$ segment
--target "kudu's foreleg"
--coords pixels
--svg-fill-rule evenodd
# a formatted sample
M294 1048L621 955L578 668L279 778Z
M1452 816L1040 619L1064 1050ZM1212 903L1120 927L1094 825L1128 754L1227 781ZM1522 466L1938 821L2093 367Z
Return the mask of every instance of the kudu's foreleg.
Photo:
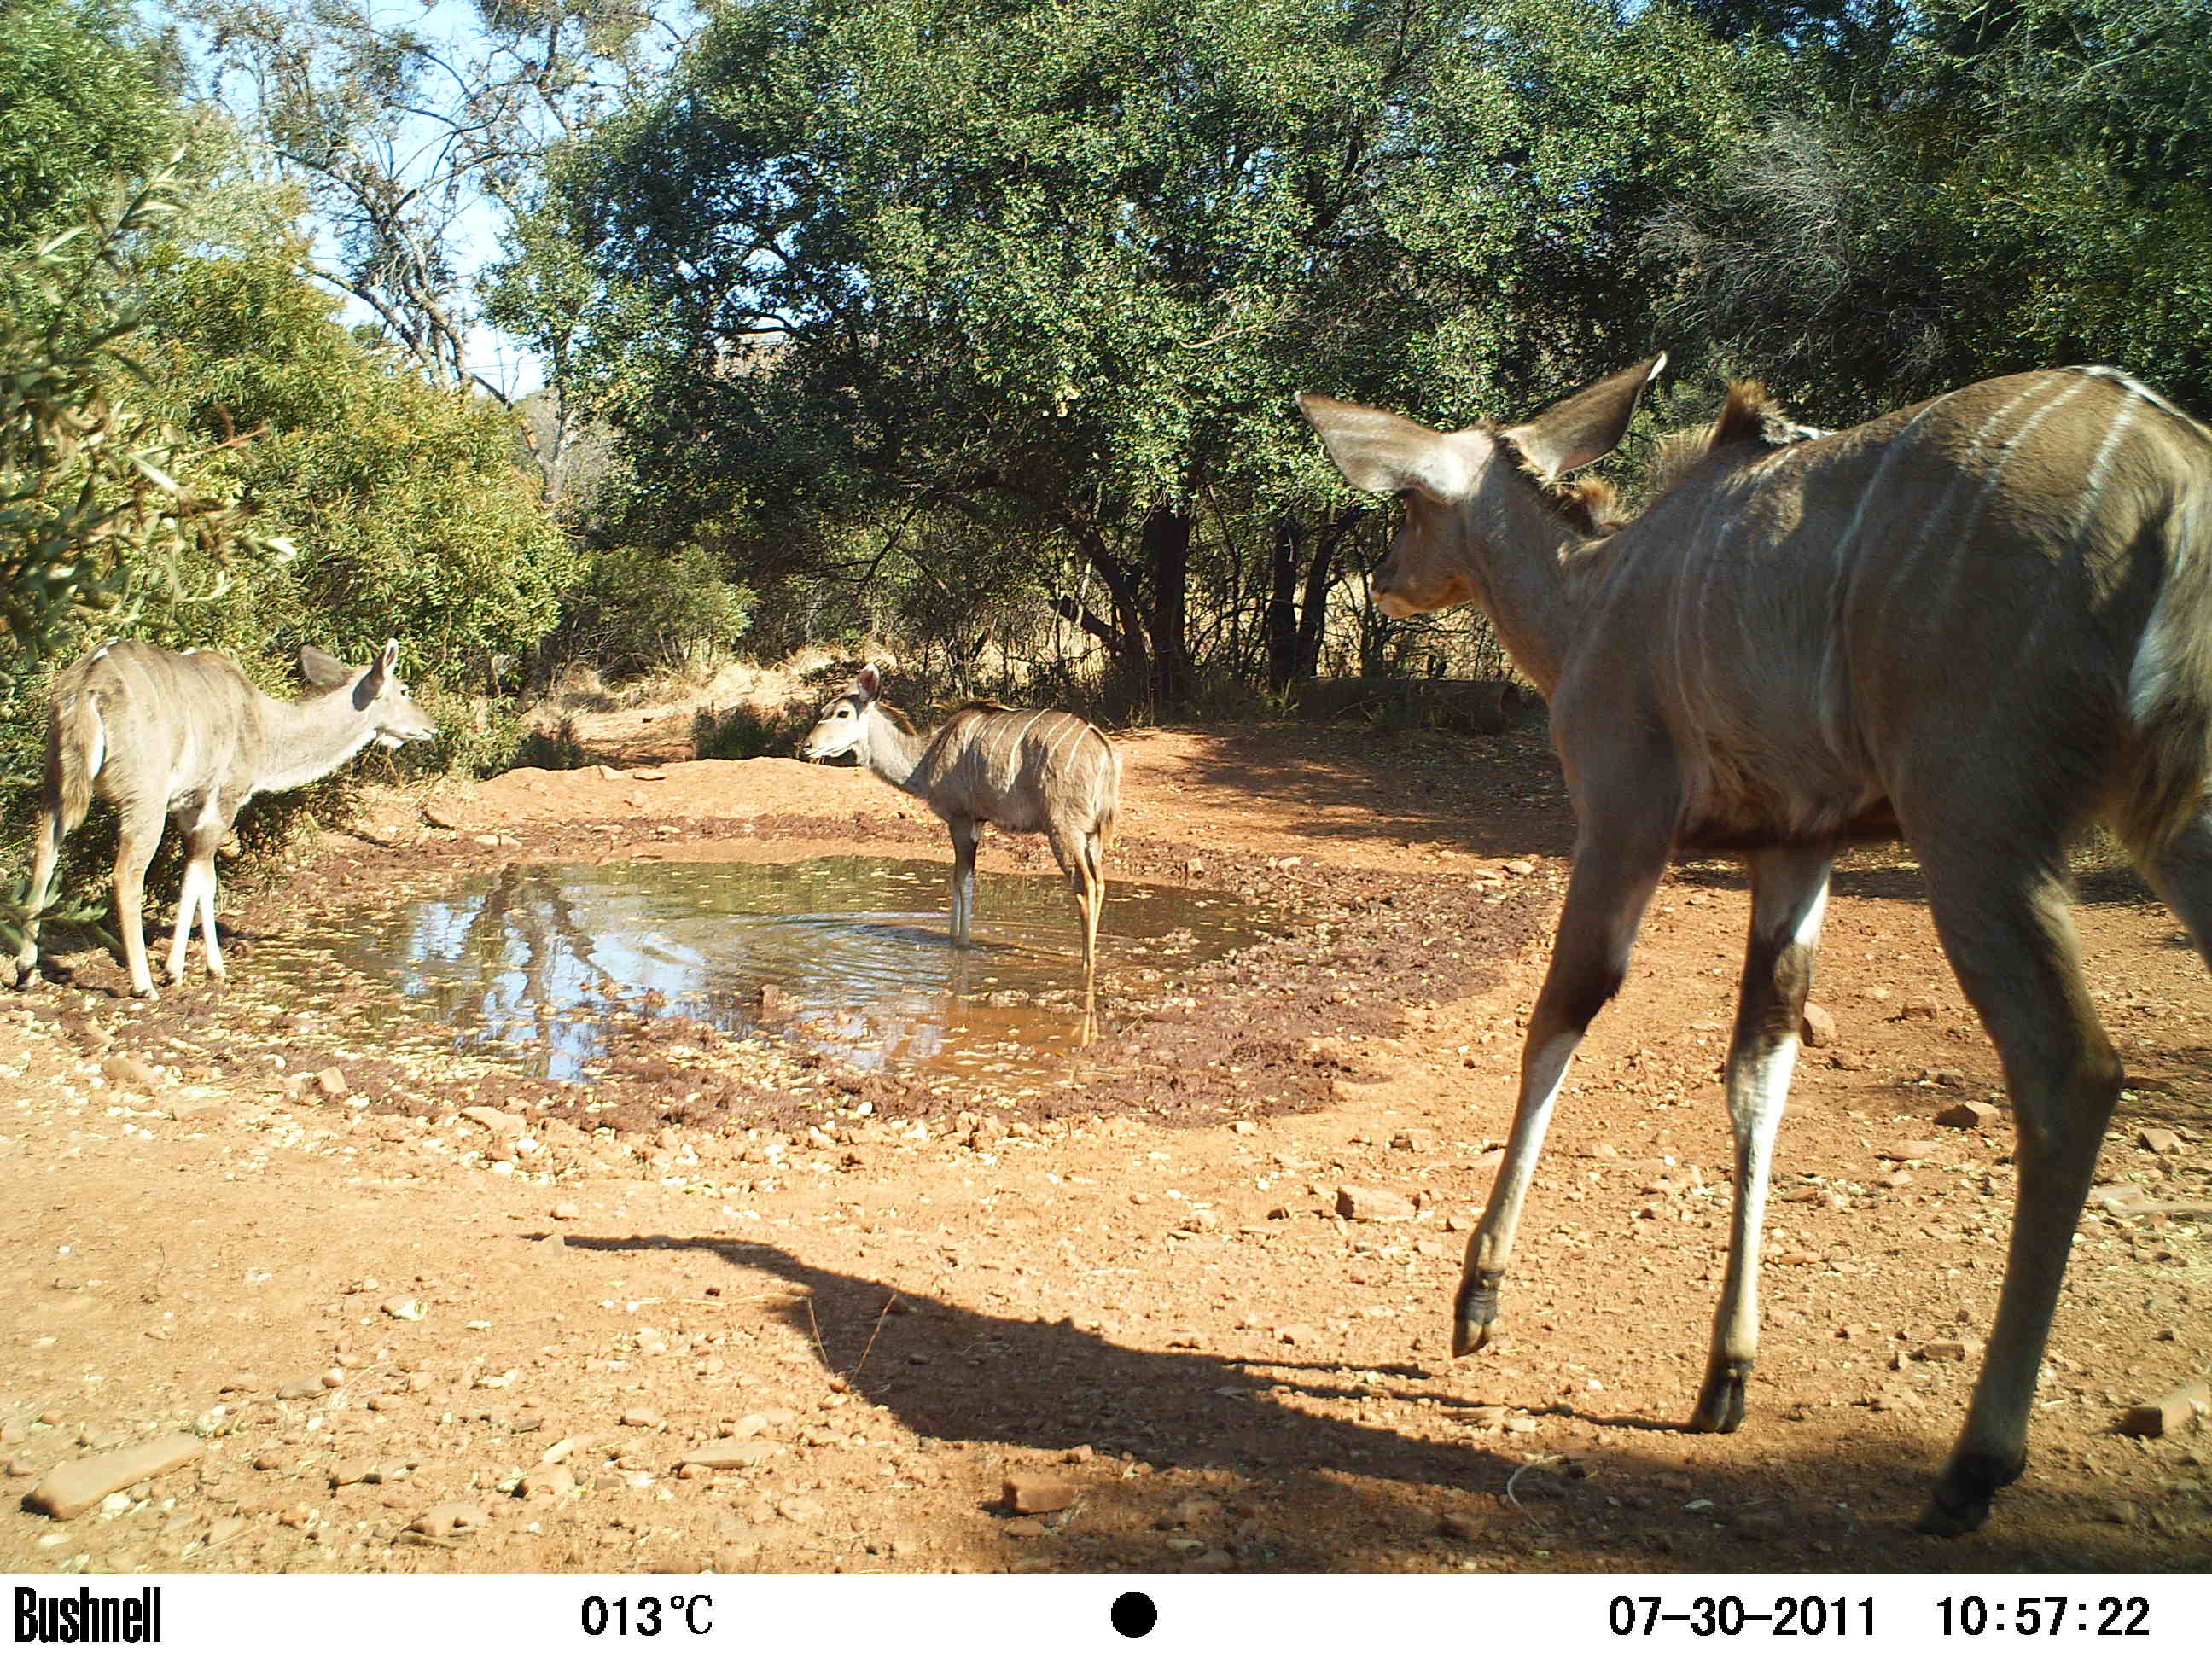
M1608 824L1604 833L1579 836L1570 884L1544 984L1530 1017L1523 1050L1517 1104L1507 1147L1481 1220L1470 1243L1456 1299L1452 1352L1461 1356L1486 1346L1498 1324L1499 1294L1522 1206L1565 1073L1591 1019L1623 981L1643 914L1666 866L1670 842L1664 833L1635 834Z
M201 930L210 976L219 981L226 976L214 921L214 903L216 884L215 854L228 827L219 817L204 814L184 825L185 865L179 893L173 933L166 963L167 976L173 985L183 982L190 938L196 919Z
M41 804L33 835L33 864L27 891L23 938L11 964L10 984L27 987L37 982L40 918L51 898L51 884L64 837L62 812L58 804Z
M2017 1195L2007 1267L1988 1350L1963 1429L1918 1524L1923 1531L1948 1535L1974 1530L1985 1520L1995 1492L2022 1472L2036 1382L2076 1224L2121 1084L2122 1067L2095 1014L2079 969L2077 945L2066 902L2064 858L2056 844L2024 861L2017 849L1980 845L1964 836L1933 858L1923 853L1937 931L1962 984L1998 1048L2015 1115Z
M951 937L954 945L964 947L970 944L975 885L975 863L979 837L978 827L973 819L957 818L947 821L956 856L951 878Z
M1734 1139L1734 1202L1727 1277L1717 1314L1707 1371L1690 1427L1695 1431L1727 1432L1739 1426L1744 1413L1746 1384L1754 1365L1759 1326L1757 1292L1761 1237L1773 1151L1797 1051L1803 1005L1810 986L1833 854L1825 847L1773 848L1747 859L1753 901L1750 932L1727 1072L1727 1096Z

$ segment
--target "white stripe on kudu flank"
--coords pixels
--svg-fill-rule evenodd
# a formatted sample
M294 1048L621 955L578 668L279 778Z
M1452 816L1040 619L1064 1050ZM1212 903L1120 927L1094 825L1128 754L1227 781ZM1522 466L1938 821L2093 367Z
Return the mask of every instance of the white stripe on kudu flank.
M2086 532L2099 504L2110 464L2121 439L2132 424L2140 404L2135 398L2123 401L2088 470L2074 533L2078 541Z
M2009 461L2017 454L2025 441L2045 419L2087 388L2085 383L2076 382L2034 411L2002 446L1966 515L1962 529L1971 526L1997 486Z

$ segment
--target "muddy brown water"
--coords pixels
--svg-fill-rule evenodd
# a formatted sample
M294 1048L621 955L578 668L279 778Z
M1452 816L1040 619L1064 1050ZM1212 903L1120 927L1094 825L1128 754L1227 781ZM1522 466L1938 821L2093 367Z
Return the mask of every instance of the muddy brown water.
M367 982L370 1005L351 1017L403 1047L447 1044L552 1079L592 1079L614 1031L655 1018L686 1018L738 1038L767 1029L860 1066L908 1065L1012 1075L1054 1068L1085 1040L1075 908L1060 877L980 874L974 945L955 950L947 934L947 867L940 863L839 856L784 864L637 862L598 865L522 864L459 877L441 890L351 914L346 929L318 928L264 942L255 951L255 975L295 1007L315 1006ZM1232 896L1124 881L1111 884L1101 927L1101 981L1147 983L1269 937L1282 921ZM1098 1024L1113 1028L1115 999L1101 994Z

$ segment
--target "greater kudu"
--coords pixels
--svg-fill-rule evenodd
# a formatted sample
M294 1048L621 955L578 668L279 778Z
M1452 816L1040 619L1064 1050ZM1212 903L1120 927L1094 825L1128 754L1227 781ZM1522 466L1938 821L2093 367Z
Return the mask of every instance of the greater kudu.
M957 945L971 942L978 826L988 823L1012 832L1042 831L1073 891L1080 917L1085 980L1095 971L1097 930L1104 897L1102 855L1111 841L1119 805L1121 761L1106 735L1081 717L1066 712L1018 710L981 702L963 706L935 732L915 732L889 714L880 701L880 678L870 664L828 705L799 747L804 759L824 761L849 752L882 780L923 800L948 825L956 855L951 880L951 937Z
M46 763L24 940L8 975L12 984L37 979L39 918L64 838L82 823L95 795L112 804L120 819L112 875L114 908L134 996L155 996L143 937L143 884L167 815L185 839L186 861L166 970L171 983L180 982L196 910L210 977L226 976L214 918L216 851L250 797L298 787L331 773L373 740L391 747L436 732L396 675L397 641L368 668L350 667L311 645L299 653L302 673L319 691L291 702L271 698L253 687L228 659L211 652L171 653L141 642L121 641L101 645L58 675L51 689Z
M1607 522L1597 490L1559 481L1616 446L1663 355L1577 393L1522 425L1440 432L1386 412L1307 394L1301 406L1354 488L1401 495L1406 518L1374 586L1382 609L1399 617L1471 600L1485 607L1517 664L1544 690L1578 826L1572 873L1547 975L1528 1024L1511 1139L1457 1292L1455 1353L1488 1341L1522 1201L1563 1075L1589 1020L1620 988L1644 907L1674 850L1729 850L1747 863L1753 899L1749 943L1726 1078L1736 1150L1730 1260L1693 1430L1728 1431L1740 1422L1756 1342L1758 1250L1769 1170L1836 851L1847 842L1902 836L1920 860L1942 945L2000 1052L2016 1116L2019 1183L2010 1253L1986 1359L1964 1428L1920 1524L1941 1534L1972 1530L2024 1466L2027 1419L2072 1235L2123 1076L2082 982L2068 907L2068 842L2093 817L2106 816L2205 953L2212 945L2212 830L2203 814L2212 708L2212 434L2116 370L2087 367L2025 374L1972 386L1840 433L1786 442L1756 387L1737 386L1703 450L1632 523Z

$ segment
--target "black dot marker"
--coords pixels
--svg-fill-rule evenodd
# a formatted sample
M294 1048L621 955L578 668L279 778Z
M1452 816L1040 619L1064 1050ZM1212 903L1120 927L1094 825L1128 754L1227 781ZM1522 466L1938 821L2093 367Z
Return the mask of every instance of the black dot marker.
M1130 1591L1117 1596L1111 1605L1109 1618L1114 1631L1127 1638L1140 1638L1151 1632L1158 1621L1158 1610L1152 1598L1142 1592Z

